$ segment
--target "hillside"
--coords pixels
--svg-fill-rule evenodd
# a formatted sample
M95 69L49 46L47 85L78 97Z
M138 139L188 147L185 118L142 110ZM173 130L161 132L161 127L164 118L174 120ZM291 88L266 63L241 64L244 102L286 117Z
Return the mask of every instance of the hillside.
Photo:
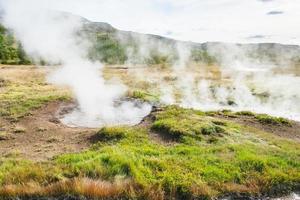
M15 40L15 39L9 31L7 31L7 29L0 24L0 63L3 64L30 64L30 62L25 53L20 43Z
M155 35L148 35L118 30L108 24L104 23L86 22L82 32L87 32L92 42L90 57L94 60L99 60L111 64L123 64L127 61L135 63L164 64L173 64L181 59L179 49L184 47L189 53L188 58L184 58L188 62L192 62L210 64L219 63L223 62L224 55L228 52L232 53L228 59L238 59L242 60L246 58L263 63L278 65L282 64L283 60L288 60L290 65L298 66L300 62L300 47L296 45L286 45L271 43L249 44L231 44L216 42L199 43L183 42ZM144 48L148 48L146 53L142 52Z
M173 65L180 61L210 64L219 64L224 62L224 56L228 60L238 59L242 61L246 59L251 61L255 61L259 63L277 65L287 64L293 66L298 67L300 62L300 47L296 45L285 45L273 43L245 44L233 44L216 42L198 43L178 41L160 36L119 30L106 23L89 21L81 17L82 27L78 32L81 39L90 41L90 46L87 55L91 60L98 61L108 64L122 64L126 63L135 64L154 64ZM1 48L0 61L4 64L29 64L30 60L26 55L20 43L13 38L12 33L1 26L0 32L1 38L0 42ZM42 64L48 61L35 60L35 62ZM61 13L65 15L81 18L78 16L74 16L68 13ZM182 48L186 55L182 56ZM226 54L231 51L230 55Z

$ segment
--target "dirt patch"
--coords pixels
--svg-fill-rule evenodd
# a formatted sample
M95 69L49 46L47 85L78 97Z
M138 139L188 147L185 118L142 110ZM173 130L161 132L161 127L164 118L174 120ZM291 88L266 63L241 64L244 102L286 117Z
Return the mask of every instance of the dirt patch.
M290 125L284 125L268 124L259 122L254 116L249 116L241 115L233 117L228 116L224 115L214 115L214 117L216 117L224 119L238 123L244 125L268 132L278 136L287 138L295 140L299 142L300 142L300 122L293 121L292 120Z
M159 144L167 145L167 146L176 144L177 142L178 144L178 138L170 136L169 134L165 134L164 132L159 132L151 129L151 126L155 120L155 114L163 109L155 106L153 106L152 109L151 113L142 120L137 126L141 127L146 128L149 130L149 135L150 139L154 141Z
M46 160L58 155L65 153L78 152L88 148L91 144L89 138L97 131L96 129L67 127L60 122L57 117L59 111L60 113L62 108L69 108L68 103L56 102L52 102L32 112L31 115L25 117L16 122L11 122L8 120L0 118L0 127L2 131L6 133L6 135L3 140L0 140L0 156L7 156L16 154L28 159L39 161Z

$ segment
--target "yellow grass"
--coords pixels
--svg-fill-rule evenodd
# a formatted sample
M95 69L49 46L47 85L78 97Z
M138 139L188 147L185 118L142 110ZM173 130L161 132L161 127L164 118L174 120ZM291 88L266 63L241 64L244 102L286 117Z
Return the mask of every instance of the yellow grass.
M126 193L130 191L130 187L132 187L130 180L120 181L116 181L112 183L110 182L98 180L94 180L86 178L76 178L62 181L45 186L35 183L29 183L21 185L7 185L0 188L0 196L5 197L13 197L36 196L62 196L66 195L83 196L90 198L104 198L106 197L115 198L119 196L126 195Z

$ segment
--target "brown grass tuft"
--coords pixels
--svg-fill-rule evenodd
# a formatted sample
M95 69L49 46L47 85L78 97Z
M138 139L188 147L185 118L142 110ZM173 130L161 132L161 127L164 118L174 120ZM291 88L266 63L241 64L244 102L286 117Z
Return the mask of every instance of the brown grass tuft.
M90 198L106 198L104 197L115 198L125 196L130 190L131 185L131 181L127 180L111 182L96 180L85 178L77 178L73 179L66 180L51 184L47 186L42 186L38 184L34 183L29 183L21 185L7 185L0 188L0 196L5 197L44 196L43 197L63 196L66 195L82 196Z

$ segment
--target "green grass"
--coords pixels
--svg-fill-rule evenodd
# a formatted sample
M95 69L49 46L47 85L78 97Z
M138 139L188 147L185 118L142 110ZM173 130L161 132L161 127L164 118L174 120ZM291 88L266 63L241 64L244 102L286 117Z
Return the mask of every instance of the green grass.
M205 113L208 115L213 116L217 115L221 115L232 118L236 118L242 116L251 117L255 119L259 122L263 124L270 125L276 125L287 126L291 126L292 124L293 123L289 120L285 118L281 117L277 117L271 116L267 114L256 114L250 111L244 111L234 112L230 110L223 110L221 111L210 111Z
M288 120L284 118L280 117L275 117L264 114L258 114L260 115L256 115L255 118L260 122L264 124L279 125L286 125L290 126L291 124L292 123Z
M135 90L131 92L129 92L128 97L141 100L142 101L155 103L159 102L159 96L157 95L152 94L147 92L143 90Z
M239 111L241 112L236 112L237 115L248 116L255 116L255 113L254 113L250 111Z
M36 87L32 87L24 85L11 85L7 87L5 92L0 94L0 116L8 117L13 118L18 118L28 114L34 109L38 108L48 102L59 100L66 100L70 98L67 95L62 93L51 87L47 86Z
M17 74L18 73L22 73L22 71L16 71L16 76L20 80L15 80L5 81L5 86L1 88L2 90L0 94L0 117L4 117L13 119L17 119L24 116L29 114L34 109L38 108L47 103L53 101L60 100L69 100L71 95L68 91L58 89L51 85L45 84L44 75L40 73L34 73L30 75L31 71L26 71L23 78L23 74Z
M197 140L205 139L211 141L216 141L218 137L223 137L227 132L230 128L225 126L226 124L218 121L214 121L211 117L207 117L203 112L191 110L185 110L175 106L169 106L165 112L161 113L156 116L156 121L152 124L152 129L156 131L161 132L170 136L181 140L187 137L191 137Z
M47 163L36 164L25 161L3 161L0 166L0 184L24 184L31 181L44 185L68 178L83 177L112 181L130 179L143 190L151 188L168 199L175 196L180 199L200 198L209 198L228 193L245 193L251 195L262 193L270 193L274 194L288 192L298 187L300 182L300 149L298 143L288 140L276 137L268 133L254 131L231 122L216 119L206 115L203 112L171 106L155 114L155 121L148 127L109 127L101 129L94 138L95 143L91 149L81 153L62 155ZM156 142L150 138L149 133L154 128L158 135L162 131L167 134L181 138L171 146ZM139 195L131 191L130 196ZM211 142L211 138L215 138L215 142Z

